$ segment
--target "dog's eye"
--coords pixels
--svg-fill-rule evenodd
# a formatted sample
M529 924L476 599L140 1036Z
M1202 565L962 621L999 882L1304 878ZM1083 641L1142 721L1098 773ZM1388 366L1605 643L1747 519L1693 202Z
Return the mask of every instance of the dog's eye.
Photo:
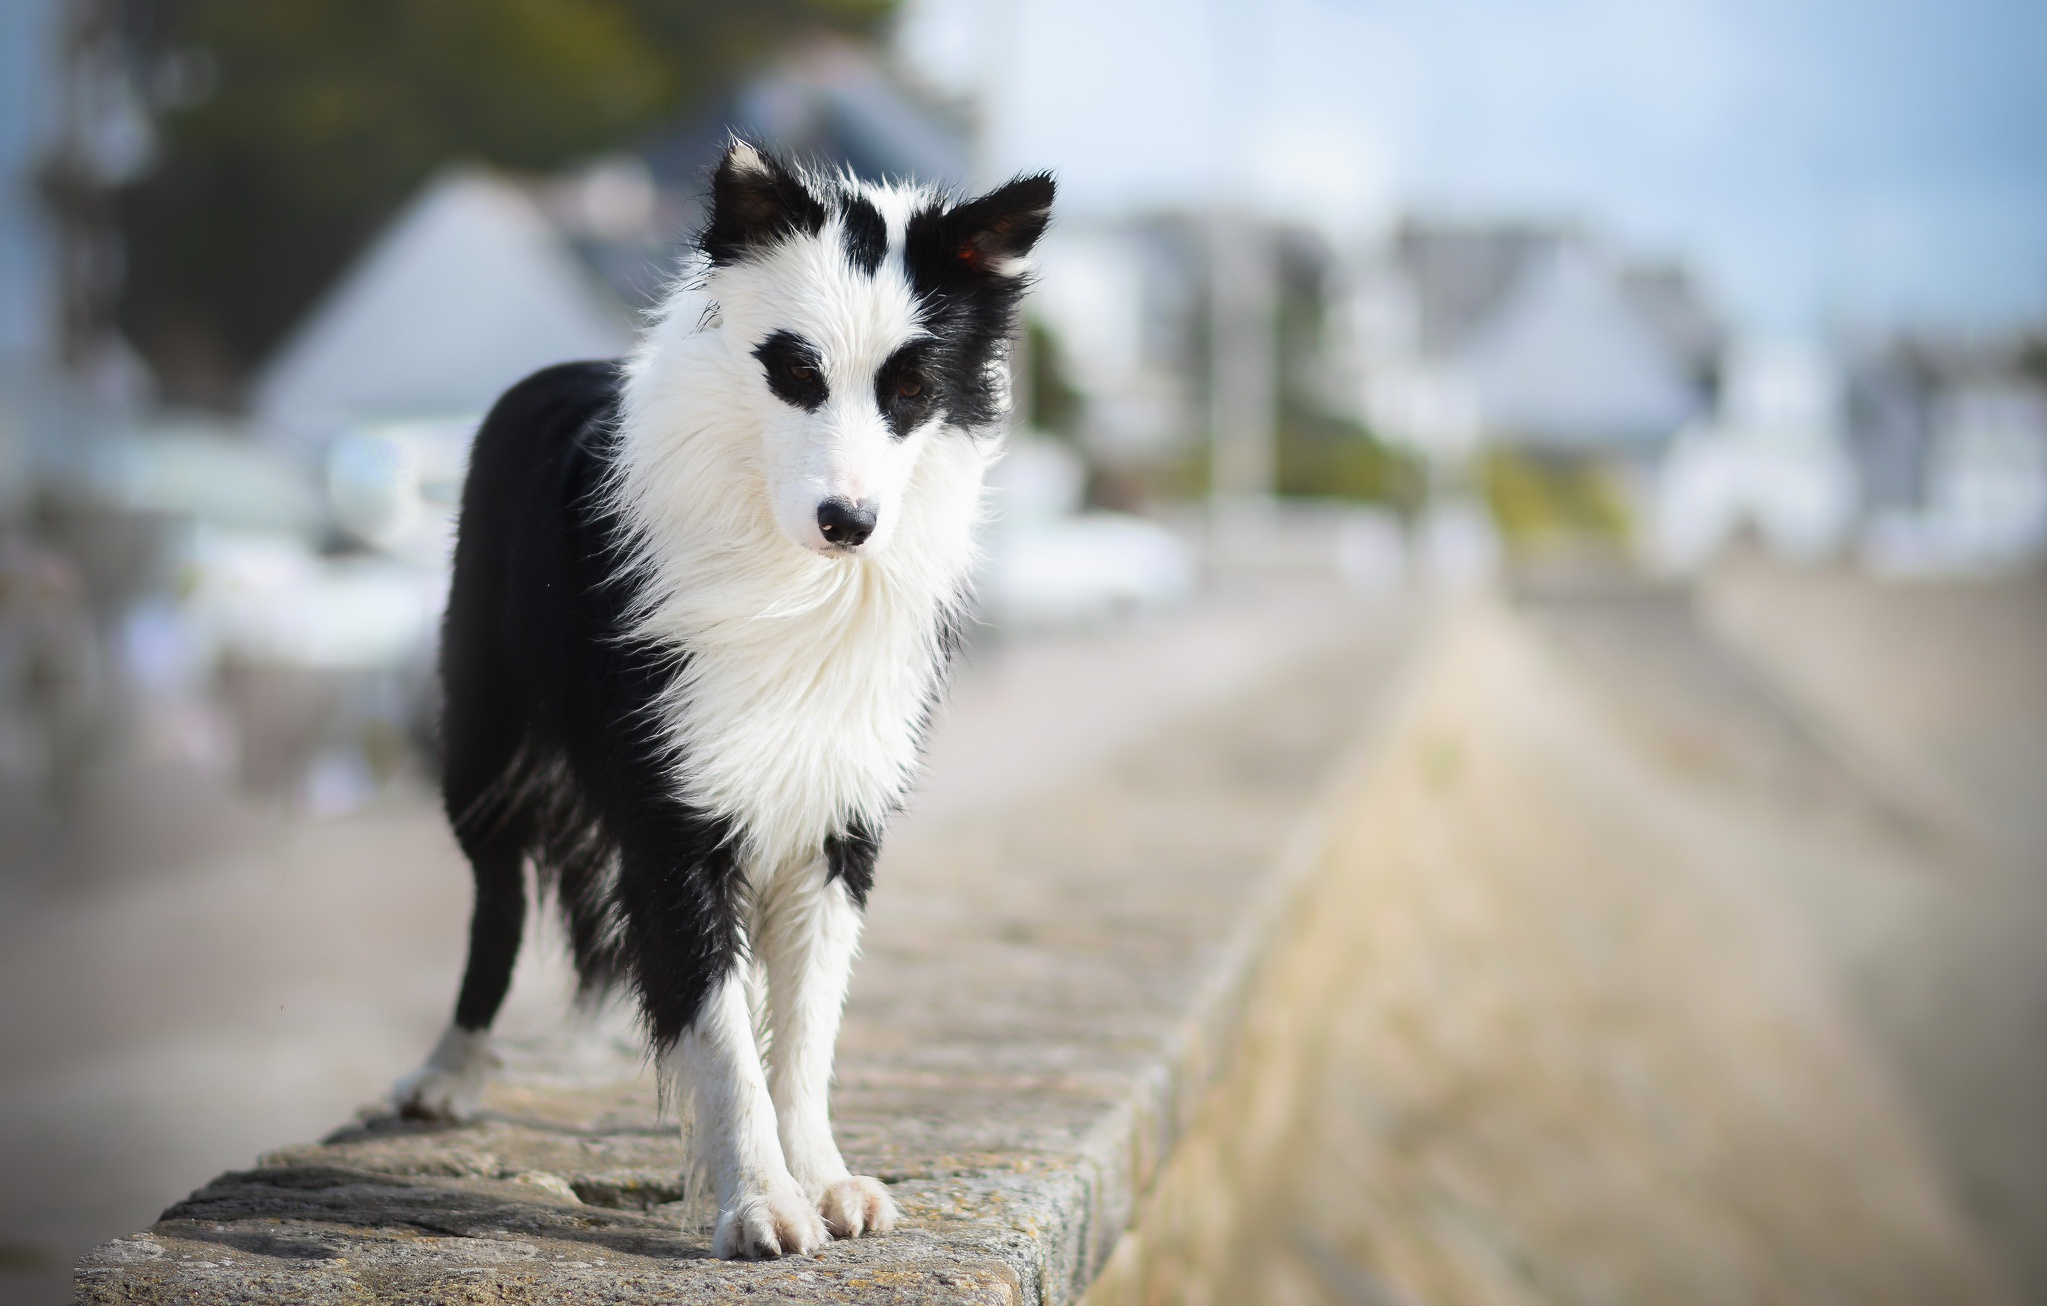
M922 393L923 387L919 381L913 378L906 378L898 382L897 393L899 397L907 399L917 397Z

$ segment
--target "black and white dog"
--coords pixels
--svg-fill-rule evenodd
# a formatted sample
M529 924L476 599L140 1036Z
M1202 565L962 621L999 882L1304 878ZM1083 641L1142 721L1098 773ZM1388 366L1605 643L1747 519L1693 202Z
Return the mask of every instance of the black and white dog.
M452 1024L425 1064L393 1090L403 1113L456 1120L475 1112L490 1058L487 1033L508 986L526 915L525 864L558 900L584 991L629 987L719 1207L714 1250L726 1257L771 1257L890 1227L896 1209L878 1181L849 1173L832 1136L827 1100L836 1035L882 830L905 794L961 622L983 482L1009 406L1008 341L1055 190L1049 175L1028 176L964 203L918 187L804 173L745 143L732 143L716 169L697 285L676 294L625 363L574 363L543 370L504 394L479 430L466 485L444 639L446 809L476 876L468 961Z

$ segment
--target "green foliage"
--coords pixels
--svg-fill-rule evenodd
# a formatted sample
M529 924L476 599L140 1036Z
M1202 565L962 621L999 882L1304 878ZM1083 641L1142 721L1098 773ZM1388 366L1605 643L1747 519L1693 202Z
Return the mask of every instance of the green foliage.
M1279 363L1276 488L1281 495L1358 500L1382 504L1405 516L1418 512L1425 492L1425 475L1417 459L1382 443L1361 423L1331 411L1316 381L1325 354L1328 329L1328 255L1318 246L1296 237L1280 241L1276 332Z
M1021 410L1029 424L1040 430L1070 439L1076 438L1085 398L1070 379L1065 365L1063 347L1057 334L1040 320L1031 317L1025 324L1029 373L1025 380L1025 394L1021 397Z
M1283 406L1278 432L1277 487L1281 495L1360 500L1384 505L1408 517L1419 511L1426 488L1425 472L1414 456L1388 447L1360 424L1310 407Z
M1621 545L1629 538L1630 522L1625 499L1610 470L1593 457L1544 457L1510 449L1495 448L1484 453L1479 467L1482 489L1495 522L1511 550L1524 554L1566 544Z
M896 0L181 0L129 0L147 9L156 57L200 58L211 71L211 93L163 116L161 166L120 198L128 264L123 325L181 398L222 401L393 211L436 169L451 160L475 160L513 169L548 169L630 142L725 87L801 28L870 33L890 14Z

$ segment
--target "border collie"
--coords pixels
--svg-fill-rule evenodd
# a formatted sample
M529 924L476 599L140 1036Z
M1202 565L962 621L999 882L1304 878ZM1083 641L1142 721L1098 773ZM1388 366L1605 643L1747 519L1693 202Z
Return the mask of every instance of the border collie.
M508 986L527 910L525 864L560 906L584 997L623 987L635 995L665 1092L681 1107L694 1158L717 1203L716 1254L750 1258L810 1253L829 1239L889 1230L897 1212L880 1182L850 1173L832 1137L827 1100L835 1040L883 828L905 795L962 620L982 488L1009 409L1008 341L1055 190L1050 175L1025 176L976 199L805 172L736 140L717 164L695 281L674 293L630 360L553 366L508 390L480 427L465 488L443 646L446 811L476 878L468 960L452 1023L424 1065L393 1090L404 1115L459 1120L475 1114L489 1064L488 1031Z

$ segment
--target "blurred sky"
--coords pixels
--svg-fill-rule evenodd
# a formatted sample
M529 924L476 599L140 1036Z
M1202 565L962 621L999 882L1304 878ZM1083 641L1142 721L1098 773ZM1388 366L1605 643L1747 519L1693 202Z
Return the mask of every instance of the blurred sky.
M911 65L952 90L990 88L987 172L1055 166L1069 212L1098 214L1160 202L1198 201L1222 188L1348 231L1406 213L1584 218L1638 251L1683 253L1706 277L1709 289L1742 324L1772 332L1913 325L1992 329L2047 317L2047 0L1165 0L910 0L900 39Z

